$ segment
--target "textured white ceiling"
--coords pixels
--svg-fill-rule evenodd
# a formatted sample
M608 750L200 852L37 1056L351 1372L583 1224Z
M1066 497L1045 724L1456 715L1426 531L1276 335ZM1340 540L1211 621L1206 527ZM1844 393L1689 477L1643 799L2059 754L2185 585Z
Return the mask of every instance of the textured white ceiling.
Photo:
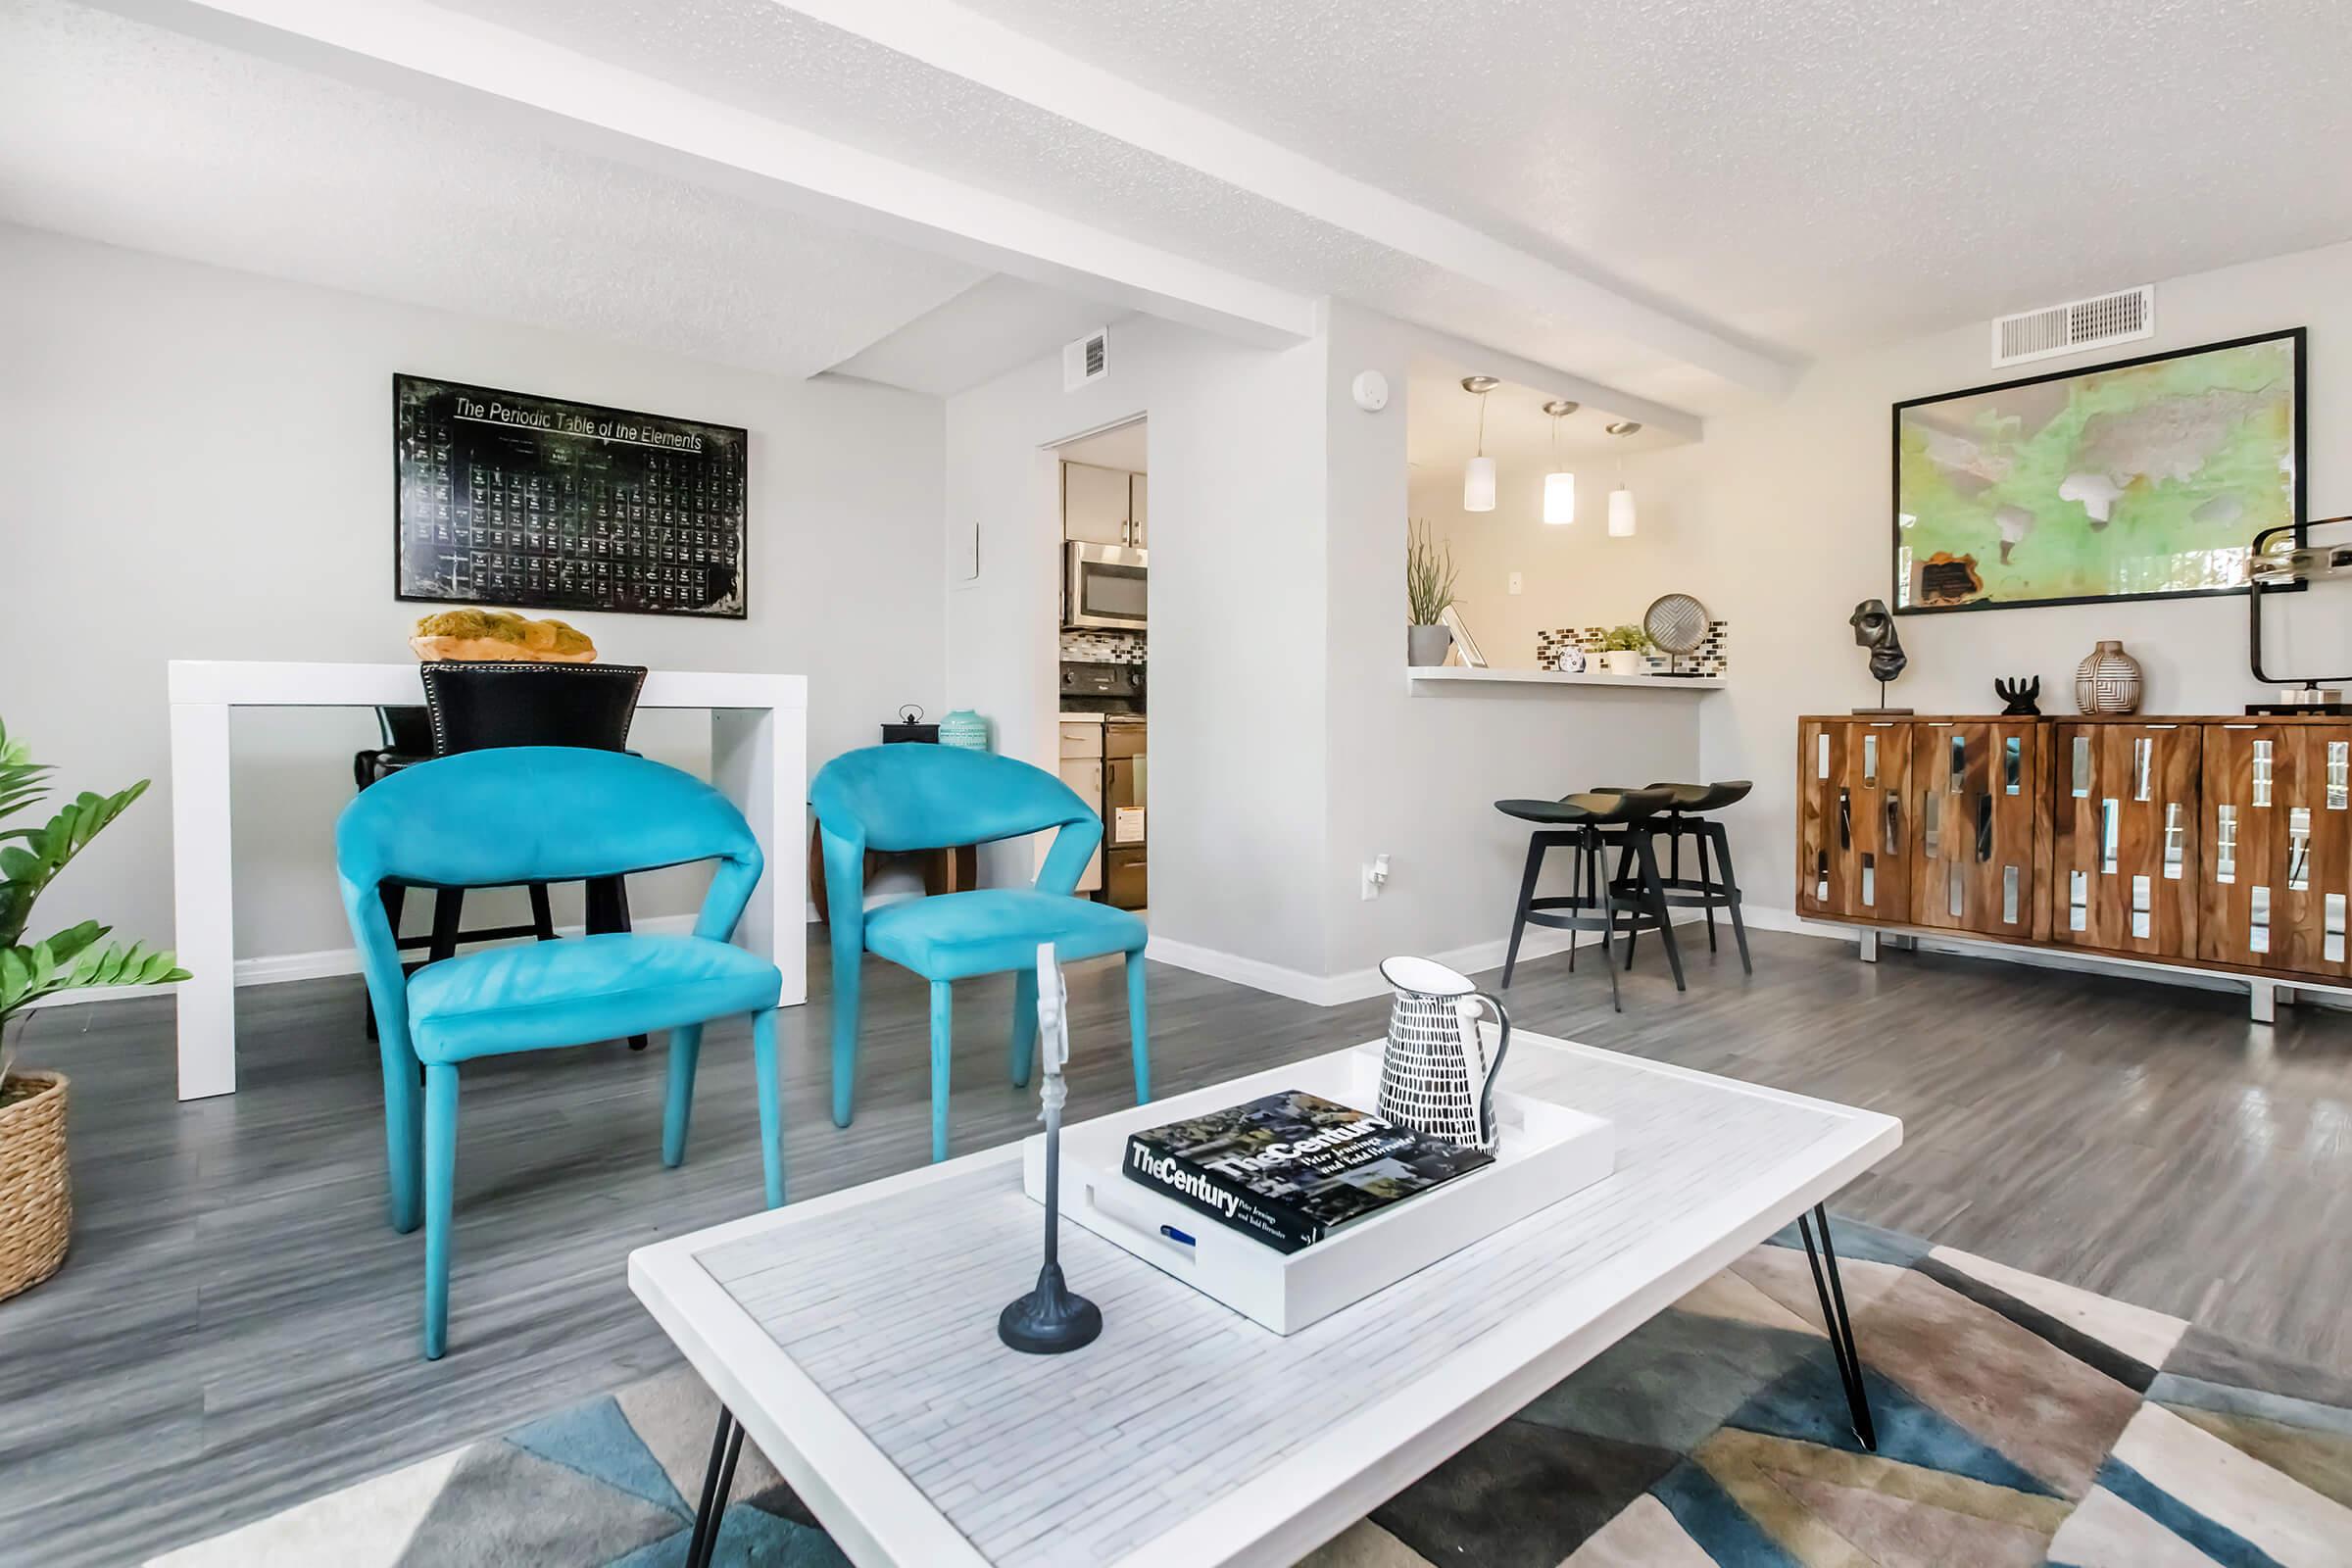
M981 270L510 133L487 135L441 110L311 74L58 0L0 0L0 219L274 275L529 324L579 332L794 376L814 374L982 279Z
M2036 9L1926 0L1635 0L1610 8L1464 0L962 0L973 11L1695 323L1786 354L1825 354L2066 297L2352 236L2351 5L2344 0L2089 0ZM1020 336L954 299L984 274L936 258L451 117L48 0L0 0L0 217L343 286L804 373L872 350L857 373L945 387ZM764 0L440 0L440 4L1129 239L1302 294L1332 294L1697 414L1742 401L1726 383L1648 347L1482 284ZM1063 301L1027 295L1009 316L1058 333Z
M2082 0L2028 6L1945 0L1626 0L1609 6L1473 0L964 0L975 11L1358 176L1644 296L1763 341L1820 355L2033 305L2352 237L2352 7L2343 0Z
M446 5L710 96L1224 269L1306 293L1337 295L1470 340L1506 345L1524 357L1702 412L1725 401L1726 388L1642 345L1559 318L1202 173L800 15L775 0L703 0L684 6L650 0L443 0ZM1133 58L1098 62L1124 72Z

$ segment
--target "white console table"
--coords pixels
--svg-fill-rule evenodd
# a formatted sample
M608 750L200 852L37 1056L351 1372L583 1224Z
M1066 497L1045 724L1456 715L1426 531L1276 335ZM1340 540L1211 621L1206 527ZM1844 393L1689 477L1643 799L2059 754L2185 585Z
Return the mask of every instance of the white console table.
M416 663L171 661L168 667L171 717L175 949L192 977L178 986L178 1095L183 1100L233 1093L236 1087L230 825L230 710L239 707L362 707L419 705L423 700ZM742 809L766 856L765 871L737 935L743 946L772 957L782 972L784 1004L806 1002L806 734L807 679L801 675L652 670L640 693L638 707L710 711L712 782ZM329 864L331 846L321 844L321 866Z

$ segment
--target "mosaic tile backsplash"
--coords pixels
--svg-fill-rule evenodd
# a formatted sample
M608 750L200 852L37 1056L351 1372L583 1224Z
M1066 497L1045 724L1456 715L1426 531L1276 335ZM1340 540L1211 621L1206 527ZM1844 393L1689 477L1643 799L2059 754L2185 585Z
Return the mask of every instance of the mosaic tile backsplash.
M1589 660L1596 664L1607 628L1588 627L1538 631L1537 644L1539 668L1555 671L1561 667L1561 652L1572 647L1583 651ZM1728 670L1728 622L1711 619L1697 649L1682 658L1681 668L1703 676L1720 677ZM1675 667L1674 658L1653 648L1643 653L1644 670L1661 671Z
M1061 629L1059 657L1061 661L1123 663L1144 662L1147 658L1147 635L1142 633L1112 629Z

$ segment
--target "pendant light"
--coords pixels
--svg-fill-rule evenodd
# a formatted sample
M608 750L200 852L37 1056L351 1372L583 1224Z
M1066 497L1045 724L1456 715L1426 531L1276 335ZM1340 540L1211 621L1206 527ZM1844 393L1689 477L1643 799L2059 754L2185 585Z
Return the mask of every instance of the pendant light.
M1631 537L1637 532L1637 512L1634 494L1625 486L1622 451L1618 461L1618 484L1609 494L1607 531L1610 537ZM1615 437L1629 437L1642 428L1639 421L1621 420L1612 422L1605 427L1608 434Z
M1494 376L1477 375L1462 378L1463 389L1479 398L1478 443L1477 453L1467 464L1464 476L1463 510L1470 513L1493 512L1496 504L1496 477L1494 461L1483 454L1483 435L1486 395L1500 383Z
M1543 493L1542 521L1551 525L1570 525L1575 521L1575 481L1573 473L1560 468L1557 460L1557 436L1560 419L1577 412L1581 405L1571 400L1553 400L1544 404L1544 412L1551 416L1551 470L1545 475Z

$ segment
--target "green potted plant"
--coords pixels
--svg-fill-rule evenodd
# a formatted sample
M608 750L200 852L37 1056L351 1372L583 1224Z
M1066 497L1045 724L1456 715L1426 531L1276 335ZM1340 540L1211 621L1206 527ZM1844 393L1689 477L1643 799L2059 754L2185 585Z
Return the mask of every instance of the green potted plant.
M1610 628L1603 634L1602 647L1608 672L1618 675L1640 675L1644 669L1643 655L1650 646L1650 641L1641 627L1629 623Z
M1449 544L1433 540L1427 521L1416 519L1409 524L1406 582L1408 617L1407 658L1411 666L1432 666L1444 663L1453 635L1441 621L1446 610L1455 602L1456 568L1451 561Z
M62 869L149 787L145 780L110 797L84 792L39 826L0 826L0 1300L54 1274L66 1254L72 1213L66 1140L67 1079L60 1073L15 1071L8 1048L33 1003L59 992L92 987L154 984L188 978L169 950L105 942L110 928L88 920L27 945L24 939L35 901ZM33 763L22 741L12 741L0 722L0 823L38 805L47 794L47 765Z

